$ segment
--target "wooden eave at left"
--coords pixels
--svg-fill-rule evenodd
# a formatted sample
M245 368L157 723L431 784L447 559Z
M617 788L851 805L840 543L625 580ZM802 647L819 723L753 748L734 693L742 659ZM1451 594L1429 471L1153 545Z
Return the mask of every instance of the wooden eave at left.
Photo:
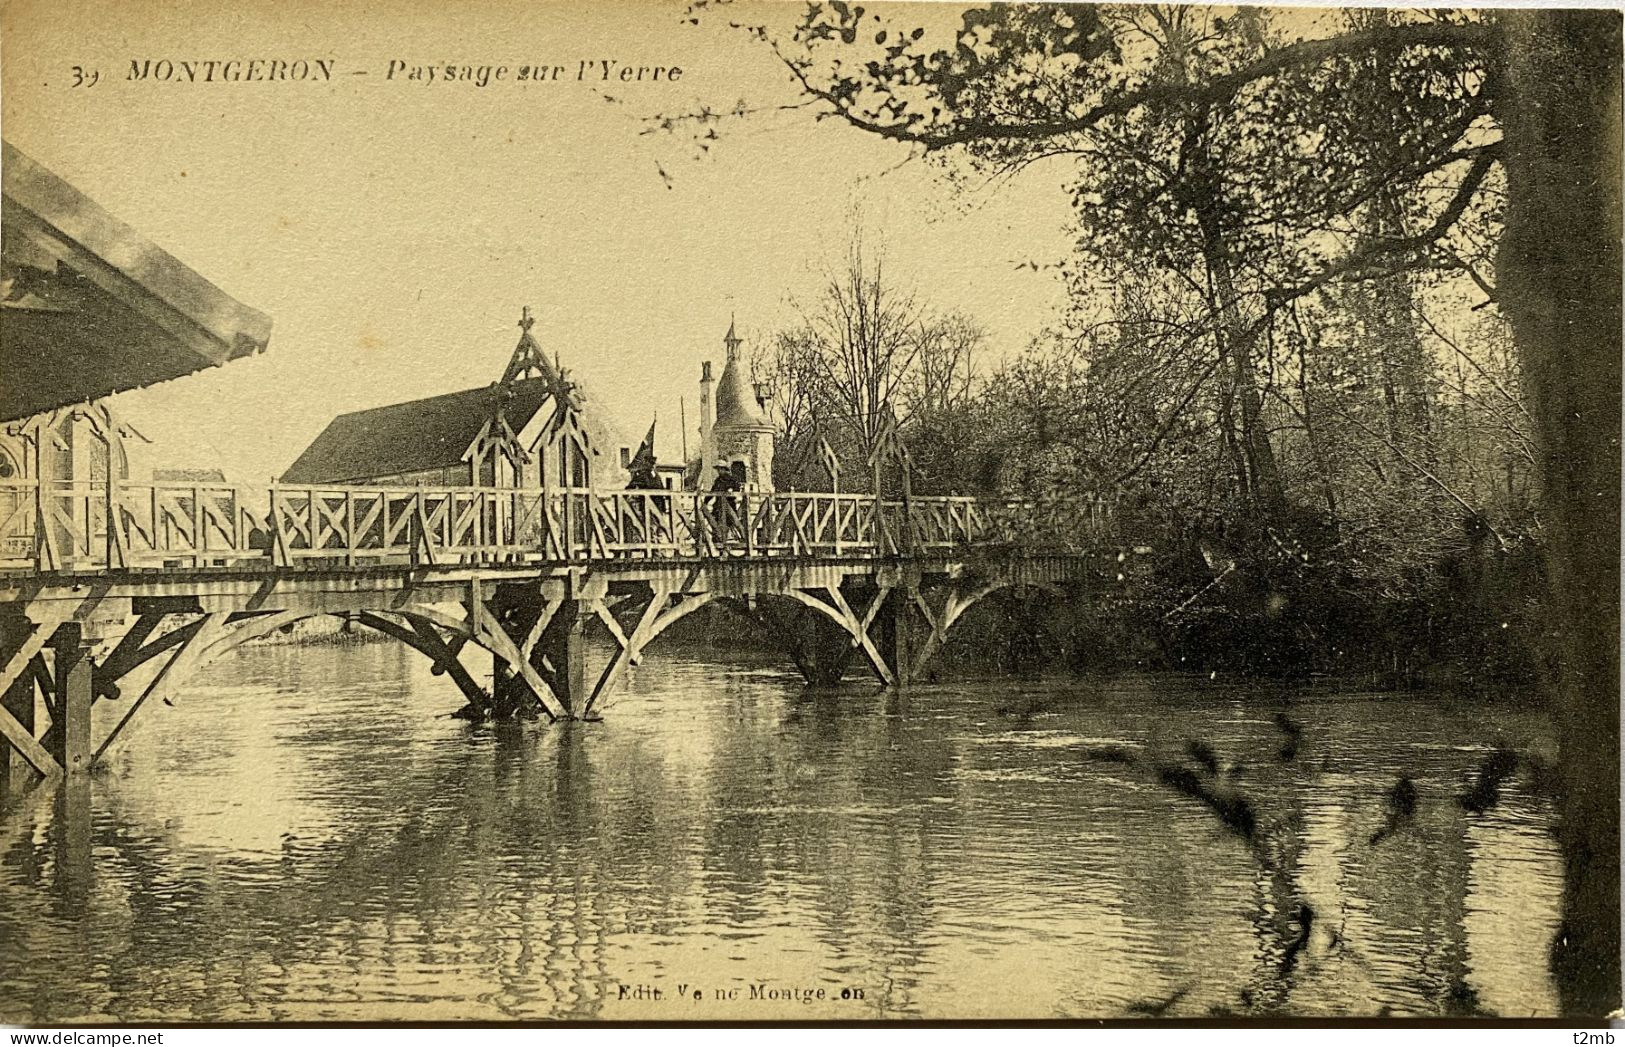
M270 338L271 318L236 300L10 144L4 142L0 252L4 259L5 290L0 306L0 421L8 421L176 378L264 351Z

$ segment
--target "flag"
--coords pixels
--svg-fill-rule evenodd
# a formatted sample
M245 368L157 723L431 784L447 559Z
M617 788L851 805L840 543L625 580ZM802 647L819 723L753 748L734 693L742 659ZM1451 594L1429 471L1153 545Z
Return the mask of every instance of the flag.
M656 464L654 446L656 423L652 422L647 434L629 464L629 472L633 478L647 478L655 476Z

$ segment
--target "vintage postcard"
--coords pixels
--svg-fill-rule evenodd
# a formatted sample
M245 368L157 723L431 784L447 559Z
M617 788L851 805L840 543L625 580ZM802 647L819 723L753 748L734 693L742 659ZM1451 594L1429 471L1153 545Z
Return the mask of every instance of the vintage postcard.
M1602 1020L1619 1009L1620 15L1609 10L810 2L241 2L4 0L0 326L0 1022L21 1025L1029 1020Z

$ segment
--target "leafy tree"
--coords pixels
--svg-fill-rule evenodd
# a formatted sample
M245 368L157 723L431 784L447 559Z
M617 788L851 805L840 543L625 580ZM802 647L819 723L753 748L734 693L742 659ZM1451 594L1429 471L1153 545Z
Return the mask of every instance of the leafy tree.
M969 10L950 33L885 23L863 7L838 1L808 4L805 19L786 37L752 25L820 112L876 136L1006 169L1061 155L1078 160L1077 205L1089 235L1081 250L1109 257L1124 246L1185 278L1187 296L1206 313L1201 351L1221 378L1216 396L1203 380L1175 399L1176 415L1216 419L1241 495L1279 517L1286 491L1267 406L1281 389L1269 343L1290 309L1303 316L1338 294L1356 329L1298 334L1299 380L1331 387L1297 399L1296 420L1328 506L1340 503L1331 460L1338 446L1358 455L1346 426L1430 474L1450 444L1436 432L1438 388L1412 344L1394 285L1360 303L1356 282L1453 269L1487 292L1511 325L1527 416L1508 430L1532 444L1548 558L1558 672L1554 692L1563 758L1560 831L1566 862L1565 917L1552 954L1568 1012L1598 1014L1619 1006L1618 655L1620 272L1619 156L1620 22L1617 12L1523 11L1362 15L1344 24L1327 15L1289 35L1254 13L1022 4ZM1131 467L1139 473L1162 467L1165 441L1187 425L1167 415ZM1367 350L1341 374L1311 348L1343 343Z

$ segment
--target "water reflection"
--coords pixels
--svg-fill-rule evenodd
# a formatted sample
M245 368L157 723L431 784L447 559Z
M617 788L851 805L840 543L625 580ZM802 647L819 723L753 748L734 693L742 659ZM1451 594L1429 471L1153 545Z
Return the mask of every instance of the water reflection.
M1544 961L1561 889L1548 805L1511 782L1494 810L1469 816L1453 800L1481 756L1499 743L1549 748L1548 726L1538 717L1457 709L1421 697L1306 695L1174 679L923 687L905 694L805 694L789 673L759 662L650 655L602 724L552 728L472 727L448 718L459 697L398 647L247 649L213 678L146 717L109 773L73 787L8 798L0 824L0 1021L197 1020L1090 1016L1278 1012L1312 1014L1551 1014L1557 1006ZM1203 806L1144 773L1146 762L1186 760L1191 738L1213 746L1222 779L1253 801L1261 844L1251 847ZM1401 774L1417 782L1416 819L1375 847L1386 791ZM1304 726L1300 754L1283 761L1278 711ZM1135 766L1097 756L1114 749L1148 757ZM751 1001L750 985L769 987L783 998Z

